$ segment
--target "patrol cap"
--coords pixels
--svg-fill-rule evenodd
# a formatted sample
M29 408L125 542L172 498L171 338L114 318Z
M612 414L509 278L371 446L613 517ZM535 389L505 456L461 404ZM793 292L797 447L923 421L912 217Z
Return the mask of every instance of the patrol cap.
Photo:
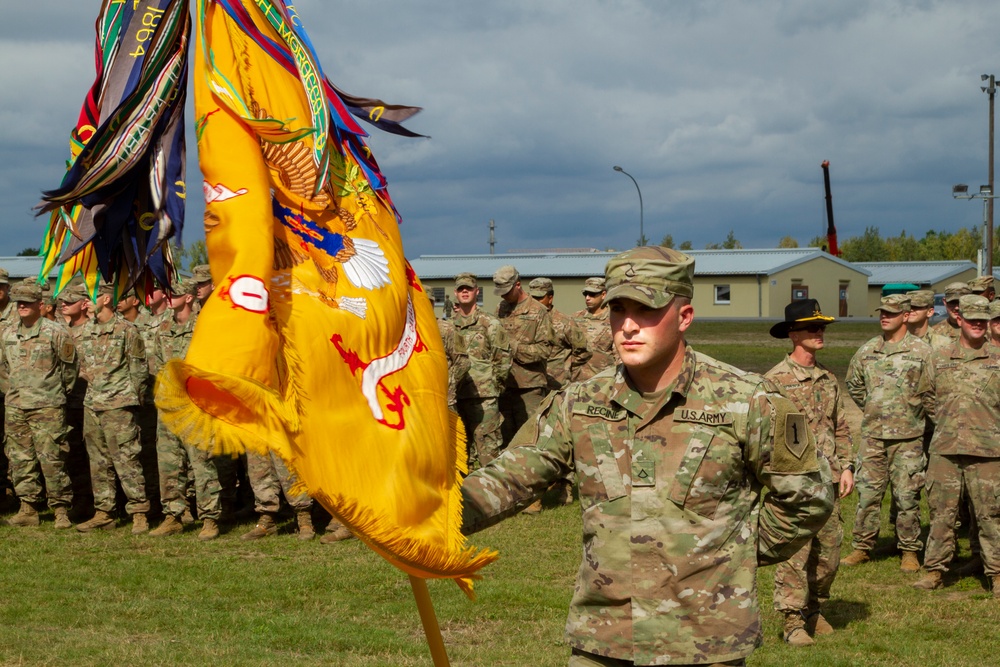
M494 290L494 294L498 296L503 296L509 292L519 280L519 275L516 269L510 265L504 265L493 274Z
M169 292L174 296L196 295L198 286L197 281L193 278L179 278L172 282Z
M41 301L43 296L41 288L33 282L29 283L23 282L12 286L9 297L11 301L28 303Z
M0 268L0 284L9 285L9 274L8 270L4 269L5 268Z
M98 288L98 295L101 296L107 295L112 297L114 293L114 289L113 285L106 283L101 283Z
M987 291L993 287L994 280L993 276L988 275L986 276L981 276L967 282L972 294L981 294Z
M85 286L81 283L74 283L70 282L57 296L57 301L68 303L75 303L81 300L88 299L89 295L86 290Z
M882 297L878 310L893 314L897 314L911 311L911 306L910 297L905 294L894 294L888 296Z
M607 289L606 302L621 298L630 299L656 309L666 307L675 296L693 297L694 259L678 251L658 246L642 246L625 252L613 258L607 263L605 271L605 282Z
M192 277L195 282L199 284L203 284L212 281L212 278L209 265L203 264L204 265L199 265L192 268Z
M543 277L539 277L533 279L529 284L529 294L533 297L542 298L549 294L554 292L553 285L551 279Z
M966 320L987 320L991 319L989 300L980 295L968 294L961 297L959 301L959 313L962 318Z
M995 300L990 303L990 319L1000 318L1000 300Z
M605 280L603 277L591 277L586 280L582 291L586 294L599 294L606 291Z
M971 293L971 289L967 283L959 282L954 282L947 285L945 289L945 301L950 303L959 300L961 296L966 295Z
M934 303L934 292L931 290L916 290L905 293L910 299L911 308L926 308L933 307Z
M468 272L464 272L455 276L455 287L457 288L464 287L477 288L478 286L476 275Z

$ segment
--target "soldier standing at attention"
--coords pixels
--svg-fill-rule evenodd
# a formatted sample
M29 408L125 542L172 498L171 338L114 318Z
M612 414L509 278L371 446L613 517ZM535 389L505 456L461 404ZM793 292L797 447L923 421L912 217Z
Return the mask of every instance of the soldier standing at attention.
M199 310L204 305L214 289L214 284L210 270L210 266L206 264L196 266L192 268L192 277L197 286L196 298Z
M221 512L220 494L221 490L215 459L210 453L190 444L183 443L160 422L158 426L157 450L160 484L160 497L166 519L149 534L155 537L177 534L183 531L182 516L187 506L185 491L188 473L193 474L199 518L204 522L197 539L210 540L219 536L218 522ZM157 373L168 360L184 357L190 344L197 317L193 309L197 285L191 278L174 283L169 296L169 306L173 313L170 318L161 323L154 336L154 349Z
M470 363L469 371L456 387L456 408L463 421L469 442L469 469L486 464L497 456L503 448L502 418L498 401L510 371L512 362L510 345L506 331L500 321L477 306L479 291L476 277L470 273L461 273L455 277L455 297L457 308L452 321L457 332L464 340Z
M10 296L9 274L7 270L0 268L0 329L5 328L9 325L18 323L18 313L15 305Z
M959 300L962 295L971 294L971 289L967 283L959 282L954 282L947 285L945 289L945 301L947 312L947 318L930 327L931 332L953 339L957 339L958 333L958 326L956 318L958 311Z
M295 513L298 530L298 539L309 540L316 536L311 514L312 500L306 492L295 495L291 494L292 487L297 483L297 479L280 457L272 451L262 454L248 450L246 456L248 467L249 482L253 491L258 520L253 529L241 535L240 540L249 541L274 535L277 531L276 518L280 509L282 494Z
M517 270L513 266L507 265L500 268L493 276L495 294L503 299L498 306L497 316L507 333L511 349L513 362L504 391L500 398L500 407L503 418L502 428L504 443L509 443L514 434L536 411L547 393L546 365L555 343L555 336L548 311L522 289Z
M816 438L816 453L829 463L836 488L835 498L845 498L853 489L852 438L846 418L839 382L831 371L816 361L816 353L824 347L825 328L836 319L823 315L815 298L791 302L785 309L785 321L772 326L770 333L774 338L791 340L793 351L766 374L805 417L809 429ZM822 615L821 605L827 601L838 569L843 533L839 503L836 499L833 513L817 535L786 561L776 566L774 578L774 607L784 615L784 640L792 646L807 646L815 643L810 635L833 634L833 628Z
M133 321L142 335L150 381L146 384L145 395L137 416L142 450L140 458L146 483L146 493L152 507L159 507L159 476L156 452L157 430L157 412L154 399L155 378L158 368L156 364L154 344L155 332L163 322L171 317L172 312L168 307L165 291L155 286L147 295L147 307L138 309L138 313ZM190 511L186 508L184 516L186 523L194 523Z
M78 374L75 344L63 326L41 317L42 290L35 284L20 284L11 289L11 300L16 302L19 324L4 328L0 337L0 388L5 394L6 451L15 492L20 501L20 510L8 523L14 526L38 526L39 518L36 506L46 498L55 515L55 529L71 528L68 510L73 501L71 481L65 469L68 450L65 413L66 397L72 388Z
M87 389L84 401L84 433L90 465L95 511L94 517L75 527L81 532L115 528L116 474L126 497L126 511L132 518L132 535L148 532L147 512L151 509L145 493L145 482L139 458L141 449L136 414L148 380L148 372L142 338L136 327L122 318L116 317L111 286L101 285L97 299L95 320L87 322L77 342L81 376L87 380Z
M951 338L934 332L929 325L929 321L934 311L934 292L930 290L916 290L905 293L910 299L910 309L907 319L906 326L911 335L925 342L933 348L945 346L952 342Z
M995 297L994 278L991 274L985 276L981 276L972 280L968 281L968 284L971 294L982 296L991 302Z
M617 363L613 343L609 321L609 308L603 303L606 294L604 277L593 277L586 280L583 291L586 308L576 312L573 316L583 327L592 356L580 370L576 379L580 381L588 379L608 367Z
M863 411L862 438L859 454L860 465L857 476L858 502L852 540L853 552L842 560L842 564L852 566L869 561L879 533L882 500L890 481L893 499L898 512L895 525L898 547L902 551L901 570L908 573L918 572L920 567L917 552L921 551L919 496L926 466L923 439L926 427L926 414L920 396L927 388L927 369L931 347L910 334L905 326L909 307L909 298L901 294L882 297L879 311L882 334L865 343L851 359L845 384L851 397Z
M991 311L989 301L978 295L961 296L957 321L961 332L957 341L949 347L935 350L931 358L929 373L932 401L930 411L935 422L927 474L927 491L931 522L924 566L927 573L912 587L931 590L943 587L942 577L955 552L955 528L963 487L971 503L978 524L984 572L991 579L993 598L1000 598L1000 515L997 511L1000 480L1000 355L987 342Z
M570 667L642 665L741 665L762 639L755 584L757 565L780 562L793 554L824 525L834 506L829 468L819 461L804 417L769 381L692 351L683 338L693 319L693 260L682 253L648 245L610 259L606 269L611 326L622 364L550 395L502 455L464 480L464 530L475 532L513 514L575 468L583 517L583 553L565 632L572 649Z
M549 313L555 335L555 344L551 355L546 365L546 370L549 380L549 389L560 389L571 381L575 379L580 369L592 356L587 347L587 339L582 329L568 316L553 308L554 290L552 282L549 278L539 277L529 282L529 294L543 305Z

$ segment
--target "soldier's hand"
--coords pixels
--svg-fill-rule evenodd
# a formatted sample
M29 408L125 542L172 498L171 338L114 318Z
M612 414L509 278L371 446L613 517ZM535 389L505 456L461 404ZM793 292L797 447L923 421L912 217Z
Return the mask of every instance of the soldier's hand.
M850 494L854 488L854 474L849 470L844 470L841 474L839 484L839 498L844 498Z

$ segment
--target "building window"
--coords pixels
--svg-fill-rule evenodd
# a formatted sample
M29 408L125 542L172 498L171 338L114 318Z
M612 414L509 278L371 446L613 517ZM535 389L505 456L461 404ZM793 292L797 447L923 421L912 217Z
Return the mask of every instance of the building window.
M714 303L717 305L729 305L731 297L731 289L729 284L722 284L718 285L714 285Z
M804 300L809 298L809 290L808 286L798 284L792 286L792 293L791 300L793 301Z
M437 304L443 303L445 298L445 287L432 287L432 295L434 303Z

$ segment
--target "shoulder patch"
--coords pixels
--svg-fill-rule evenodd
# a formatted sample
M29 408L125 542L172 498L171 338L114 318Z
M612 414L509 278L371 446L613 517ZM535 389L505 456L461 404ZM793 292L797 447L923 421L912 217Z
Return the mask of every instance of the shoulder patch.
M679 421L699 423L713 426L726 425L732 425L734 422L732 413L728 412L717 412L684 408L679 408L674 413L674 420Z
M60 359L65 363L72 363L75 359L75 346L72 340L68 339L61 344L59 353Z
M769 468L771 473L786 474L800 474L817 472L819 467L816 455L815 439L803 415L790 400L782 397L771 397L774 410L773 439L773 449Z
M600 405L592 403L578 403L573 406L573 414L591 417L598 417L608 421L620 421L625 419L627 411L622 408L618 408L607 405Z

